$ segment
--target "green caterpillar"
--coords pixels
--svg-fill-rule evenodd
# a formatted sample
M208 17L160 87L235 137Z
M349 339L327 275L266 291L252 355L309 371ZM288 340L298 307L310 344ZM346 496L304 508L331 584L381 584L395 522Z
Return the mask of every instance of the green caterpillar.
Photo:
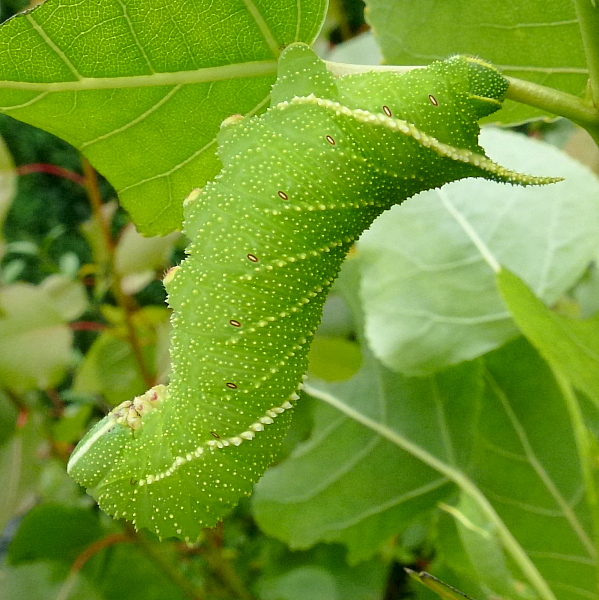
M293 44L283 53L269 111L258 118L228 118L219 136L219 155L224 167L215 181L192 193L185 204L185 232L190 240L187 259L164 279L173 313L172 372L169 387L157 386L140 397L119 406L86 435L71 456L68 472L92 494L103 510L166 537L175 536L194 542L202 527L214 525L250 489L276 455L306 370L309 343L319 322L325 297L350 246L380 213L420 191L471 176L522 184L544 183L550 181L513 173L493 163L478 145L478 119L499 109L507 85L495 68L475 59L457 57L402 76L390 73L352 75L335 80L307 45Z

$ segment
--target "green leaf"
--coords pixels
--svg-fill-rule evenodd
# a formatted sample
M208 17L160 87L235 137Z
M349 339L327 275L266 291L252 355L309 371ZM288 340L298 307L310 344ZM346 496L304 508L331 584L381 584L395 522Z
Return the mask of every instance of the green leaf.
M82 2L78 0L50 0L38 8L5 22L0 29L0 111L46 130L70 142L90 159L91 163L110 180L139 229L146 234L166 233L181 226L183 198L195 187L202 186L220 170L214 139L222 120L234 113L253 114L266 108L280 49L293 41L311 42L317 35L325 13L326 0L225 0L215 3L210 0L151 0L98 0Z
M461 558L465 564L456 564L457 560L448 559L446 549L445 562L458 571L469 575L484 589L487 596L508 598L514 596L514 592L520 587L516 582L506 563L505 556L500 542L493 527L481 512L480 508L469 495L461 493L457 503L452 506L445 505L442 507L454 520L458 538L463 554ZM452 547L450 552L455 551Z
M413 0L369 0L367 17L374 29L375 36L382 48L386 63L401 65L422 65L455 53L478 55L494 63L507 75L538 83L577 95L584 94L588 73L574 2L570 0L527 0L523 2L514 2L491 0L453 0L449 2ZM537 109L507 101L504 109L490 118L495 122L513 124L547 115Z
M564 176L564 181L541 188L525 188L493 185L481 180L465 180L421 195L381 216L362 237L359 246L359 258L363 274L362 295L366 319L366 334L375 354L389 367L411 375L424 374L482 355L517 335L518 331L496 288L494 268L501 263L518 274L547 302L553 302L573 285L596 255L599 237L599 181L596 176L552 146L512 133L492 129L483 131L481 139L491 155L512 167L529 172Z
M168 564L174 572L178 571L191 583L197 583L193 561L182 561L180 552L174 547L166 544L146 546L149 542L145 541L138 545L127 543L115 545L105 554L93 558L83 572L94 582L97 589L101 590L103 600L165 600L189 600L190 596L158 567L156 562L142 547L150 548L153 554L160 556L162 563Z
M65 321L72 321L81 315L88 308L88 299L86 290L84 286L81 282L72 280L61 274L54 274L44 279L40 286L48 295L52 299L57 310L61 315Z
M260 575L255 586L261 600L303 599L308 598L331 598L341 600L374 600L382 597L388 575L388 566L378 558L351 566L344 560L345 550L341 545L321 544L308 551L295 553L273 538L264 537L262 543L262 562Z
M0 531L2 531L9 520L30 508L34 502L39 486L42 462L40 458L40 451L43 447L44 440L41 434L39 420L36 415L30 415L25 425L17 429L14 435L0 447L0 480L2 484L2 494L0 494Z
M29 284L17 283L0 289L0 383L18 393L34 389L51 387L61 379L71 359L72 333L65 323L64 319L57 309L54 301L44 289Z
M599 405L599 314L587 319L575 319L552 312L516 275L503 268L497 275L497 284L506 303L515 321L522 331L549 363L557 367L577 388L585 393Z
M352 562L368 558L391 536L407 526L416 516L434 508L439 501L448 499L453 490L446 476L431 468L378 433L361 425L358 419L343 414L321 402L314 415L315 426L311 439L298 447L288 460L269 470L257 485L254 498L254 513L261 527L269 534L284 540L293 547L305 548L319 541L342 541L348 545ZM320 391L338 398L353 410L397 431L420 435L419 444L446 463L467 464L470 458L471 432L475 427L478 401L482 388L481 373L476 364L466 364L427 378L409 379L397 375L368 357L359 374L349 382L319 387Z
M321 600L342 600L337 590L334 577L326 569L316 566L306 566L297 568L275 579L262 583L260 596L264 600L302 600L306 598L317 598Z
M502 520L522 546L559 599L577 598L597 590L597 550L592 535L591 514L585 494L582 470L572 423L565 401L549 367L525 340L521 338L485 357L487 388L477 438L477 449L472 467L479 485L492 503Z
M361 360L361 352L358 344L341 337L334 337L316 336L311 346L308 357L309 363L308 372L314 377L329 381L341 381L347 379L356 374L360 366Z
M266 531L298 547L333 538L348 544L353 557L370 550L405 524L416 510L392 513L388 504L406 497L418 498L419 487L438 480L437 496L421 496L419 510L432 510L439 499L447 501L458 488L477 509L460 510L469 521L487 528L500 542L516 574L512 597L523 584L542 598L573 598L594 593L597 583L596 551L591 536L590 512L585 501L577 448L565 404L548 366L522 338L484 358L485 391L481 399L476 390L480 364L463 365L427 378L405 378L369 361L352 382L310 390L315 396L331 407L316 411L314 435L287 460L269 471L257 487L254 504L257 520ZM355 525L361 518L367 526L360 531ZM373 450L378 445L387 452L378 456ZM479 574L480 579L489 583L490 577Z
M10 545L8 558L11 564L15 565L38 560L50 560L61 561L68 567L87 546L101 538L103 534L97 515L87 509L68 507L57 504L45 504L36 507L29 511L22 521Z
M124 292L128 294L135 294L156 277L156 271L160 269L164 272L169 263L175 244L181 238L180 234L175 232L167 236L144 237L137 230L131 222L121 230L115 251L114 262L114 267L117 274L121 275L121 285Z
M45 600L63 598L67 594L68 600L106 600L79 573L75 573L65 582L57 580L56 568L54 564L46 562L35 563L35 564L12 567L5 565L0 565L0 580L2 584L2 600Z

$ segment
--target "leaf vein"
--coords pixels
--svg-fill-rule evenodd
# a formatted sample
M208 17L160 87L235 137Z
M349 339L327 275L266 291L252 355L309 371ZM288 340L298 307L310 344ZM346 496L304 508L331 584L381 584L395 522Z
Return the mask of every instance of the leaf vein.
M78 81L84 78L81 75L65 54L51 39L44 30L33 18L31 14L26 14L25 16L35 30L42 39L63 62L68 68Z
M161 99L146 111L119 128L118 128L87 141L80 145L78 149L82 150L100 141L102 141L122 132L127 130L135 125L139 123L152 114L171 99L182 87L180 84L172 89Z

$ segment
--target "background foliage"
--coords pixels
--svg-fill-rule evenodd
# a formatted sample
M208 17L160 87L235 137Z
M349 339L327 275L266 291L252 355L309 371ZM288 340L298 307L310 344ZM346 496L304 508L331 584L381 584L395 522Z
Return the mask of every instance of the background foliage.
M1 240L0 333L0 598L7 599L259 598L264 600L395 599L408 594L427 598L433 593L407 577L401 567L423 568L478 598L596 598L598 533L595 435L599 430L599 192L597 147L567 122L528 124L518 132L486 131L482 143L495 160L524 172L565 177L564 182L547 188L521 189L469 180L426 193L387 213L366 234L348 260L328 304L311 355L309 391L300 401L280 459L257 486L254 496L194 547L152 539L104 516L64 473L65 459L88 425L111 407L166 379L168 371L168 313L160 280L165 268L181 259L184 243L176 233L160 238L141 238L115 201L115 191L71 146L47 133L0 114L0 217L5 221ZM34 101L31 90L0 97L4 111L61 135L83 151L120 191L121 198L145 233L168 232L180 222L180 199L219 169L207 145L221 120L232 113L263 110L273 74L257 74L253 88L234 76L208 98L201 82L127 89L109 98L95 90L65 119L69 90ZM316 47L333 60L378 62L381 50L388 64L420 64L458 52L477 53L517 76L582 95L587 67L571 0L520 3L371 0L367 16L382 50L365 34L360 2L334 2ZM150 20L157 37L139 44L137 54L176 72L266 58L273 46L248 43L253 51L232 56L216 46L203 54L192 46L173 54L173 25L194 24L168 2ZM124 50L70 45L72 30L61 37L76 68L89 78L97 72L139 77L149 73L143 61L109 62ZM504 124L516 125L540 113L537 109L511 104L497 117ZM159 102L181 84L188 95L169 113ZM189 156L200 162L172 177L158 177ZM0 3L3 20L27 5L16 1ZM2 51L14 52L15 29L5 29ZM306 29L306 37L317 33L317 15ZM5 61L0 71L5 80L12 66ZM36 65L25 75L35 82ZM118 141L105 136L115 128Z

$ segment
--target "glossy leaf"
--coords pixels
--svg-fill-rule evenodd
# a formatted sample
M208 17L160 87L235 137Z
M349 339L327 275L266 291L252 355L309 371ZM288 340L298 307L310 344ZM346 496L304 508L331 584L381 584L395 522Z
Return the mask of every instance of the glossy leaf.
M31 12L14 17L0 27L0 111L53 133L75 145L110 180L139 229L147 234L166 233L181 226L183 198L195 187L203 185L220 170L214 139L222 120L234 113L253 114L266 108L270 87L275 79L277 59L281 48L294 41L310 42L316 37L324 16L326 0L225 0L215 3L210 0L85 0L50 0Z

